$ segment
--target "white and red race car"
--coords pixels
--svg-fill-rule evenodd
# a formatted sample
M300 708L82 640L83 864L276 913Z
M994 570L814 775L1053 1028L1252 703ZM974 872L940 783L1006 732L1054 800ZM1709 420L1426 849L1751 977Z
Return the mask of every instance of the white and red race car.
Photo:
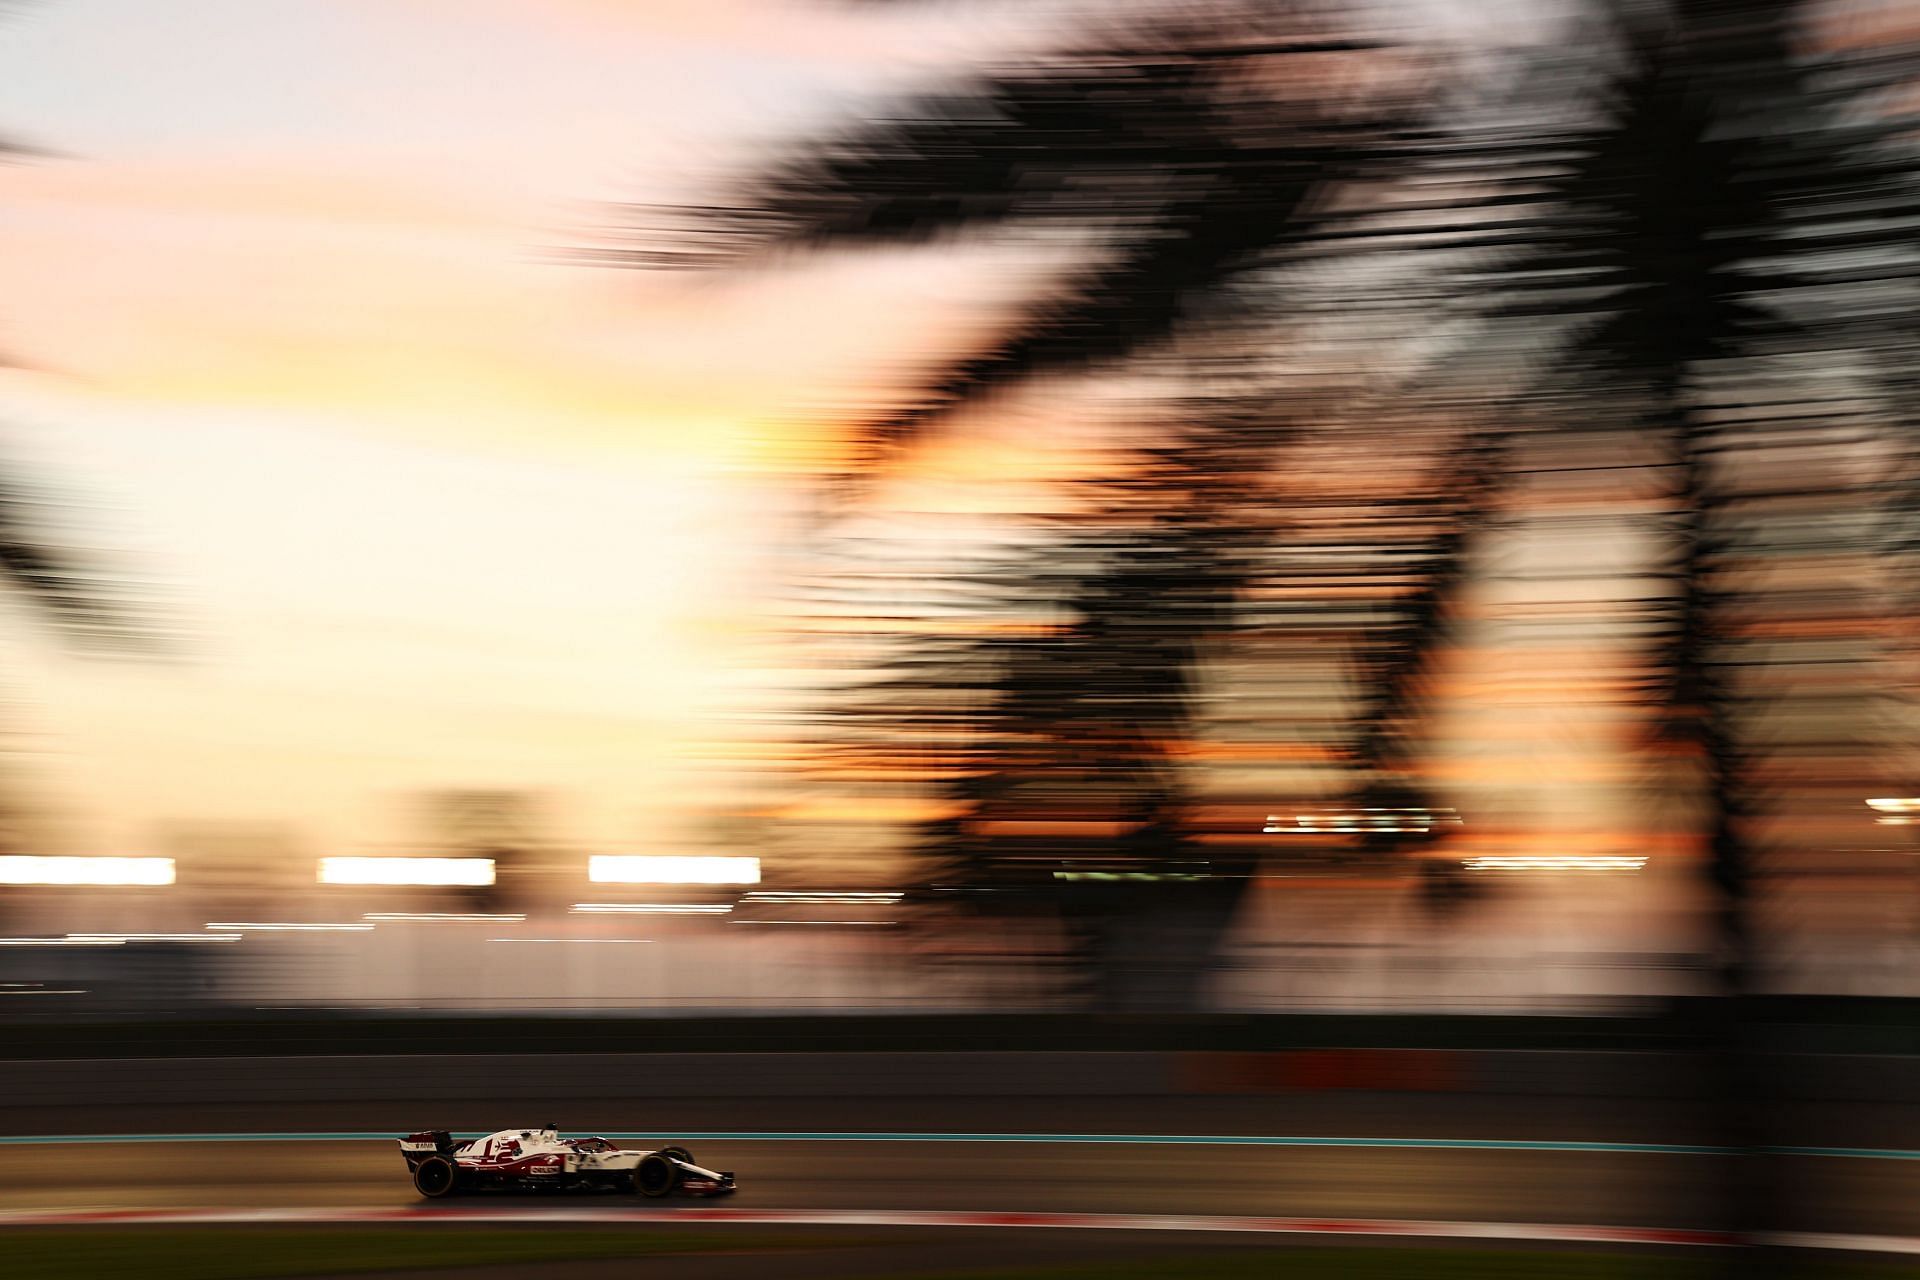
M398 1140L416 1189L423 1197L437 1198L486 1189L538 1189L612 1190L659 1198L673 1194L724 1195L735 1191L735 1174L700 1167L686 1147L668 1146L653 1150L621 1149L603 1137L563 1138L553 1126L506 1130L466 1142L455 1140L449 1131L419 1131Z

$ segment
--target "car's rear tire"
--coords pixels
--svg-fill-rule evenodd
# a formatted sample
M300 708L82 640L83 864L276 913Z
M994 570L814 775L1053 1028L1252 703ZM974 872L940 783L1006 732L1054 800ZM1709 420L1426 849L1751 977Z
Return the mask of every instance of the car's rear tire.
M459 1182L458 1169L453 1160L444 1156L436 1155L421 1160L414 1170L413 1179L416 1190L425 1198L444 1198L451 1195L457 1190Z
M660 1152L653 1152L643 1158L633 1172L633 1189L640 1195L652 1198L664 1197L670 1194L678 1184L680 1177L680 1169L672 1160Z

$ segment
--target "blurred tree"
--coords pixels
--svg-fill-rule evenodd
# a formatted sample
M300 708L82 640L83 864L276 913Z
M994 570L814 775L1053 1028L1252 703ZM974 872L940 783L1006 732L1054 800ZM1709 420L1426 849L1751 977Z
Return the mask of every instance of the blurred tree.
M1693 752L1706 773L1704 826L1718 899L1720 974L1727 992L1744 992L1748 987L1745 894L1748 861L1742 842L1739 761L1715 650L1721 546L1709 528L1718 500L1711 471L1712 418L1698 398L1709 365L1734 360L1772 316L1754 301L1759 291L1789 282L1753 274L1751 265L1765 257L1778 228L1777 148L1794 145L1755 130L1758 103L1793 93L1784 22L1791 3L1733 5L1683 0L1669 12L1653 13L1628 28L1611 120L1573 138L1541 138L1540 153L1557 157L1542 194L1537 246L1498 265L1491 281L1505 293L1508 313L1527 319L1587 318L1559 376L1588 379L1589 395L1627 396L1626 428L1665 440L1677 480L1669 514L1671 603L1659 614L1666 682L1661 740Z
M595 260L634 267L704 267L750 263L774 246L807 250L919 240L981 226L1016 234L1063 224L1091 247L1077 274L1026 307L984 347L941 367L901 406L858 430L854 463L837 485L843 502L859 495L910 444L949 415L1012 383L1095 367L1157 350L1235 276L1268 261L1316 225L1326 192L1388 155L1412 100L1381 82L1364 99L1338 89L1346 59L1391 57L1377 43L1318 23L1305 6L1226 6L1154 21L920 103L905 114L799 150L711 207L624 211L641 234L595 251ZM1127 481L1092 486L1099 511L1065 549L1051 546L1007 600L1056 610L1065 620L1040 634L962 647L943 644L877 705L904 730L917 712L904 688L931 672L974 689L973 752L946 785L970 816L937 822L928 839L973 889L1046 899L1079 923L1082 938L1120 938L1112 919L1203 896L1217 929L1245 877L1245 867L1191 860L1172 749L1191 733L1193 668L1205 638L1231 625L1250 528L1233 509L1232 476L1264 474L1280 430L1241 404L1172 423ZM1173 866L1205 865L1218 882L1203 892L1168 879ZM1068 838L1068 810L1081 826L1132 834ZM1167 956L1161 966L1192 972L1191 957Z
M1864 110L1860 87L1811 55L1805 23L1814 7L1796 0L1677 0L1663 7L1618 5L1620 66L1610 85L1608 118L1590 128L1540 134L1526 163L1541 177L1539 198L1508 233L1515 248L1473 282L1497 297L1499 314L1525 325L1572 323L1549 377L1590 406L1589 417L1662 444L1673 483L1664 505L1664 584L1645 616L1651 674L1644 695L1657 713L1649 749L1666 781L1681 769L1710 884L1711 1042L1719 1051L1725 1140L1749 1152L1733 1202L1750 1230L1771 1225L1779 1192L1764 1157L1769 1100L1750 1002L1764 991L1754 919L1758 832L1807 807L1813 757L1858 749L1827 708L1817 738L1784 736L1796 668L1831 681L1857 623L1825 600L1810 614L1805 587L1787 587L1795 558L1821 557L1827 582L1865 548L1834 517L1878 495L1831 461L1858 446L1859 402L1873 394L1870 379L1833 376L1885 342L1872 331L1890 315L1884 288L1912 270L1885 253L1911 236L1915 168L1909 146L1894 144L1904 126Z
M0 572L26 602L41 612L65 640L83 652L113 655L153 655L165 646L148 601L141 600L132 582L113 574L66 538L56 515L61 505L45 486L31 483L17 467L0 472ZM0 136L0 163L25 159L38 153L14 140Z

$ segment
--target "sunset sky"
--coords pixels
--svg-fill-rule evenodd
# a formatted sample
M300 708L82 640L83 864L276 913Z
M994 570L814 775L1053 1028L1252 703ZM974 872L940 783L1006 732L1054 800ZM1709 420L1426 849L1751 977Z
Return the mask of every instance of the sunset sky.
M665 276L564 264L556 251L589 238L606 201L695 199L793 138L977 62L1051 40L1050 4L1005 1L896 7L748 0L67 0L23 7L0 22L0 135L42 153L0 168L0 376L0 442L28 473L74 496L78 534L111 546L133 573L161 580L186 642L182 663L131 666L69 657L17 609L0 614L13 665L3 695L21 783L52 807L64 852L142 852L163 822L212 819L286 823L327 848L408 840L405 794L428 787L524 787L550 793L555 835L596 844L672 843L695 802L729 793L702 746L733 734L793 684L764 622L789 575L802 472L827 454L822 408L879 393L907 367L979 330L1049 262L1035 251L975 246L847 257L735 278ZM1550 39L1556 4L1409 0L1392 11L1432 37ZM955 442L945 463L996 493L1047 462L1009 445L1018 430L985 449Z
M751 710L782 677L744 659L756 609L776 584L796 465L814 442L792 420L858 385L875 360L937 338L958 304L992 299L966 258L829 265L744 283L689 281L555 264L552 251L580 238L602 199L670 199L873 92L1029 36L1031 27L981 11L905 19L751 1L205 0L188 7L123 0L31 5L0 26L0 126L46 156L0 168L0 348L18 368L0 373L0 422L16 459L93 507L79 527L164 584L189 641L184 664L134 667L66 657L17 611L5 619L22 781L53 806L72 852L140 852L166 820L285 821L327 846L407 839L403 793L430 786L527 786L552 793L557 834L596 843L668 838L691 788L723 785L682 763L722 711Z

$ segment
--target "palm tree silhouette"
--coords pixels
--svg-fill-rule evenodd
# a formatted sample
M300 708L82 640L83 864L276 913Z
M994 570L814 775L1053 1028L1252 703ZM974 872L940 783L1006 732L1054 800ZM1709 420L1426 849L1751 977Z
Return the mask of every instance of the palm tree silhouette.
M1820 453L1857 448L1858 401L1889 396L1872 377L1834 378L1819 367L1870 366L1878 354L1904 341L1903 251L1920 171L1900 123L1863 108L1874 77L1819 61L1796 45L1810 7L1795 0L1680 0L1655 11L1618 6L1621 66L1610 86L1608 117L1593 128L1538 138L1533 171L1544 174L1534 222L1513 234L1516 249L1474 282L1497 296L1496 312L1509 322L1562 325L1565 339L1547 379L1598 423L1659 447L1668 485L1658 588L1641 617L1651 671L1643 694L1655 714L1648 748L1664 773L1684 764L1710 893L1710 1012L1702 1027L1721 1073L1715 1095L1723 1140L1744 1152L1732 1197L1739 1227L1758 1233L1772 1224L1786 1191L1766 1150L1772 1099L1755 998L1766 993L1755 926L1756 832L1766 818L1810 801L1792 782L1796 743L1768 727L1793 705L1783 677L1833 665L1826 652L1801 657L1790 643L1769 642L1755 618L1792 618L1793 599L1755 570L1782 554L1860 554L1859 543L1819 531L1836 511L1877 500L1872 487L1818 477ZM1831 755L1846 736L1824 729L1812 751Z
M1254 70L1308 57L1371 57L1377 47L1365 39L1304 29L1274 37L1202 22L1065 52L910 107L902 116L808 146L709 206L625 213L648 234L595 253L594 260L646 268L740 266L776 248L810 251L876 245L970 229L1064 224L1096 239L1101 248L1059 289L1034 299L983 347L940 367L894 410L860 425L854 464L837 481L842 503L857 497L907 447L961 409L1011 385L1151 353L1244 272L1267 263L1327 218L1316 198L1369 169L1397 146L1407 106L1390 99L1356 106L1263 101ZM962 661L998 674L976 727L980 741L998 743L998 758L976 758L956 788L976 801L988 791L1002 807L1033 789L1113 792L1089 781L1132 779L1102 801L1140 819L1127 851L1139 867L1189 862L1178 819L1182 791L1166 751L1191 729L1193 667L1202 638L1230 624L1249 531L1212 492L1222 464L1258 470L1279 432L1234 405L1175 424L1133 480L1104 488L1100 503L1158 508L1148 528L1088 534L1071 556L1085 573L1067 582L1037 566L1019 592L1045 591L1073 621L1057 635L973 647ZM1017 847L989 853L976 838L960 862L999 885L1035 874L1036 859ZM951 649L919 669L953 671ZM957 834L943 827L935 841L953 845Z
M1060 224L1097 237L1102 249L1071 279L1036 298L984 346L939 368L895 409L864 424L849 482L858 485L943 418L1009 384L1125 359L1168 337L1189 312L1238 274L1299 237L1313 221L1312 198L1381 157L1406 107L1388 98L1359 108L1262 101L1244 83L1249 67L1313 56L1364 56L1377 47L1367 40L1303 33L1294 38L1259 37L1191 23L1132 43L1103 42L1068 51L909 105L901 115L805 145L712 204L668 209L641 207L617 211L636 228L632 236L585 253L602 264L660 269L742 266L777 248L810 252L923 240L958 231Z

